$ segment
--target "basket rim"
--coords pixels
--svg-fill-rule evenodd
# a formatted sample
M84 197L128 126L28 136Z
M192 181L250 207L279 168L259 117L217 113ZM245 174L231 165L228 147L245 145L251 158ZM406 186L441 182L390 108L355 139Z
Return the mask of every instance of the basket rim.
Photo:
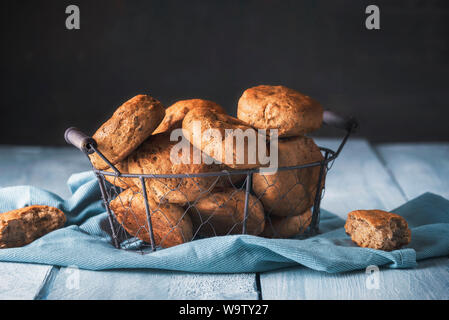
M230 171L226 170L211 172L194 173L188 174L187 173L181 174L143 174L121 173L117 168L117 172L112 168L113 172L102 170L100 170L93 167L93 171L101 175L123 178L184 178L207 177L238 175L259 174L257 173L266 174L275 173L278 171L296 170L306 168L325 165L335 160L337 156L337 152L325 147L319 147L322 152L325 152L326 156L322 161L317 161L299 165L279 167L275 169L271 169L264 167L260 167L256 168L235 170Z

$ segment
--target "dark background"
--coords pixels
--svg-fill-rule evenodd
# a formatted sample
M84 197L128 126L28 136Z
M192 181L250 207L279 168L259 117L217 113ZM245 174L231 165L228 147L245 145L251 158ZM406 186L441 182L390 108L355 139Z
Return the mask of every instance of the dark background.
M375 142L386 141L449 141L449 1L280 1L264 0L242 1L97 1L34 1L2 0L1 5L1 85L0 144L64 145L63 134L66 127L74 125L91 134L123 102L138 93L150 94L168 106L176 100L195 97L213 100L224 106L231 114L235 114L238 99L245 88L260 84L282 84L314 97L327 108L356 116L361 122L360 134ZM381 30L368 31L365 27L365 9L368 4L378 4L381 12ZM79 5L81 13L81 30L67 30L65 8L70 4ZM321 135L331 134L323 129Z

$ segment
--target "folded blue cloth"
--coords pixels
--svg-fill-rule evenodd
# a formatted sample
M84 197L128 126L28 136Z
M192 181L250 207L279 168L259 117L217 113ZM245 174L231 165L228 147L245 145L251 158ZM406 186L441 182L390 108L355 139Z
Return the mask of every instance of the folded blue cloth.
M269 239L247 235L237 235L207 238L146 254L141 254L134 251L116 249L112 246L110 236L107 231L107 215L103 207L96 178L91 171L71 176L68 183L73 195L66 201L54 194L38 188L27 186L11 187L0 189L0 213L29 205L38 204L59 207L68 217L66 227L52 232L26 246L20 248L0 249L0 261L8 261L70 266L93 270L123 268L151 268L195 272L218 273L259 272L298 265L332 273L363 269L370 265L384 266L392 268L408 268L416 266L418 260L433 257L449 255L449 201L437 195L426 193L393 211L406 219L412 231L412 242L405 248L390 252L357 247L344 232L344 220L322 209L319 235L304 240L294 239Z

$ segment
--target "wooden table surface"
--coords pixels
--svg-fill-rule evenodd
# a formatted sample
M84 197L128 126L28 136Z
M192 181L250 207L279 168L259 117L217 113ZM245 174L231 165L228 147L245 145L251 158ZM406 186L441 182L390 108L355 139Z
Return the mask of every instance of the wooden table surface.
M449 256L420 261L417 268L404 270L380 269L378 289L371 289L366 285L367 277L365 271L331 274L315 271L302 267L297 267L262 273L226 274L200 274L154 270L136 270L90 271L42 265L0 262L0 299L449 299ZM322 207L344 218L349 211L362 208L392 209L425 192L432 192L449 199L449 143L417 143L372 145L364 139L350 139L328 175ZM87 159L77 150L71 147L57 148L0 146L0 187L16 185L32 185L44 188L65 197L70 196L65 182L72 173L89 170ZM319 145L334 148L338 145L338 139L315 139Z

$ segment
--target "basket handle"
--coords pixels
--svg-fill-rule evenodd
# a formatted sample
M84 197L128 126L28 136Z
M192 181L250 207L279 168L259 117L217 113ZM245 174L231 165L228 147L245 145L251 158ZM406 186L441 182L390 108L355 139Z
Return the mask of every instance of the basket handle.
M94 152L95 151L89 147L92 146L96 147L97 145L94 139L81 131L77 128L75 127L71 127L67 129L66 130L64 136L65 139L67 143L71 144L82 151L88 154L90 154Z
M323 122L328 125L334 127L348 131L352 131L356 129L359 125L357 120L353 117L344 117L334 112L329 110L325 110L323 114Z

